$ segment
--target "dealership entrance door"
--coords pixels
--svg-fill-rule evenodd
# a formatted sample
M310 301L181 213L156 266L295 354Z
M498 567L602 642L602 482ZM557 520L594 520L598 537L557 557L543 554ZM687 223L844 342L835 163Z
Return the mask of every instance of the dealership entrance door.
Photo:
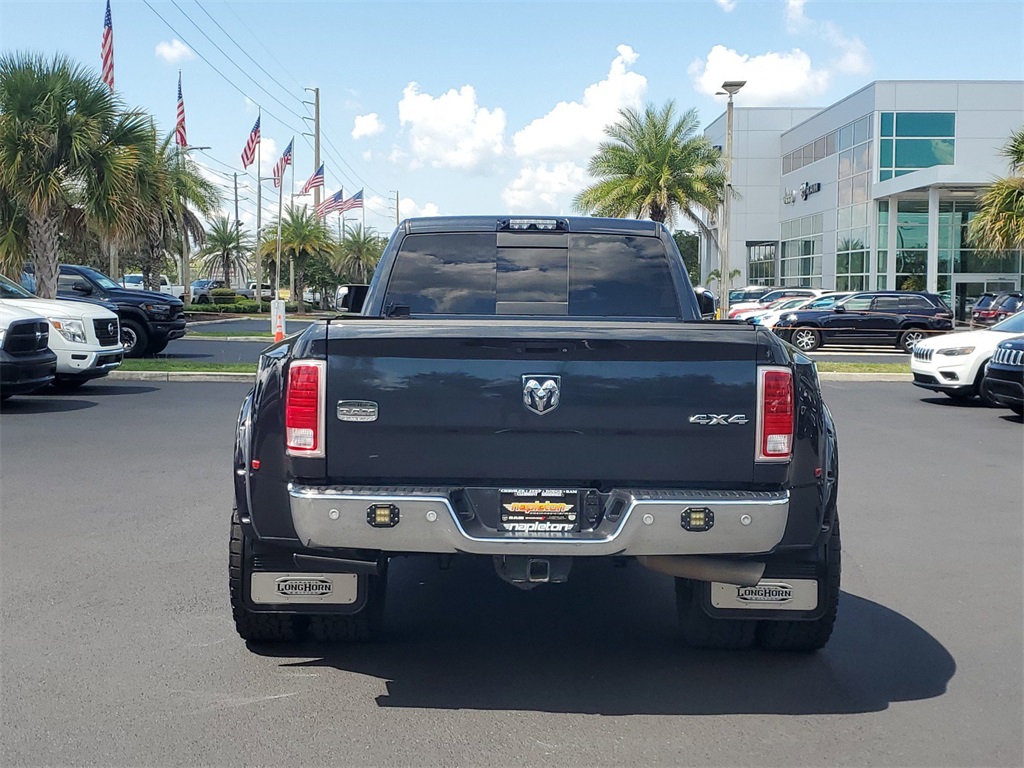
M988 292L996 293L1018 289L1018 282L1011 276L1003 274L993 274L985 275L973 274L971 275L958 275L954 277L953 309L958 321L964 322L969 318L971 308L982 294Z

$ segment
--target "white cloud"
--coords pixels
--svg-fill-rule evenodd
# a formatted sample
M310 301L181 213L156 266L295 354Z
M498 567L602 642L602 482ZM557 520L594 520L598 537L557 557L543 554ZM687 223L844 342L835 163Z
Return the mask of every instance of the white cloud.
M484 173L493 168L495 161L505 154L504 136L506 124L506 113L500 108L489 110L478 105L475 89L470 85L464 85L458 90L452 89L436 98L420 91L417 83L411 82L404 90L398 106L400 123L408 127L410 148L413 159L411 167L415 168L427 164L436 168L449 168L474 173Z
M195 55L189 47L181 41L175 38L169 42L163 41L157 44L155 48L155 54L169 63L173 64L188 60L194 59Z
M736 0L715 0L718 5L723 11L728 13L734 10L736 6Z
M354 120L354 126L351 134L353 139L358 139L377 135L383 132L384 127L377 113L368 113L370 114L356 116Z
M400 200L400 215L402 219L416 217L428 217L441 215L440 210L437 204L430 202L420 206L415 199L408 197L402 197Z
M769 52L758 56L743 54L721 45L715 45L705 59L693 61L688 70L697 91L711 96L721 90L721 84L728 80L747 80L740 96L743 106L761 106L779 104L798 104L812 102L828 88L829 71L814 67L808 54L798 48L782 53Z
M836 55L831 64L839 72L851 74L863 74L870 70L870 57L865 44L858 37L846 35L837 25L830 21L819 21L808 18L804 11L807 0L787 0L786 11L786 18L789 31L794 34L811 34L825 42L835 51Z
M374 157L373 151L369 149L362 152L361 155L362 159L366 162L372 162Z
M259 151L260 153L261 176L270 176L274 167L278 160L283 149L279 147L275 140L271 137L267 136L261 132L261 138Z
M503 191L502 198L511 213L570 213L572 197L586 185L588 178L584 167L571 161L556 163L530 163L521 168L519 174Z
M647 78L628 69L638 60L638 55L629 45L617 46L618 55L613 61L605 79L586 87L581 101L560 102L546 115L533 121L514 135L513 140L516 155L530 160L558 162L588 158L605 137L603 128L619 120L619 110L626 107L638 108L643 102L647 87Z
M392 149L388 155L388 161L393 164L399 164L407 160L409 156L407 152L404 149L397 145L392 145Z

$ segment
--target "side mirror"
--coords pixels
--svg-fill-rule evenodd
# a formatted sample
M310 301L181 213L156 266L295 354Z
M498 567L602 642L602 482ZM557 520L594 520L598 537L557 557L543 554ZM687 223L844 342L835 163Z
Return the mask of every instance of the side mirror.
M696 293L701 315L703 318L710 319L714 317L717 307L717 302L713 294L707 291L700 291Z
M361 314L369 286L367 285L356 284L346 286L348 290L343 297L339 309L345 312L353 314Z
M84 281L74 281L71 287L74 292L89 295L93 293L92 285Z
M833 311L837 313L844 313L847 311L844 305L838 304L833 307Z

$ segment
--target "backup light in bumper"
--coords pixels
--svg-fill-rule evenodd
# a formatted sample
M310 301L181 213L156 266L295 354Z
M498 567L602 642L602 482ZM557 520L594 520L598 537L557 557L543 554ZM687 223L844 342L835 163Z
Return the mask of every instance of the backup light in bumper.
M61 317L48 317L50 325L59 332L63 338L74 343L87 343L84 321Z

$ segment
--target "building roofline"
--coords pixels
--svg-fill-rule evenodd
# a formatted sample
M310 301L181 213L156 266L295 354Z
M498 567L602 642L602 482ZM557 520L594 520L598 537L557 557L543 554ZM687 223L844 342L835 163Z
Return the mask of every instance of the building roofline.
M795 130L824 112L834 108L867 90L880 85L923 85L946 84L982 84L1011 85L1016 84L1024 86L1024 80L991 80L987 79L975 80L935 79L908 79L906 80L875 80L852 92L835 102L821 109L818 113L795 125L782 133L783 136Z

